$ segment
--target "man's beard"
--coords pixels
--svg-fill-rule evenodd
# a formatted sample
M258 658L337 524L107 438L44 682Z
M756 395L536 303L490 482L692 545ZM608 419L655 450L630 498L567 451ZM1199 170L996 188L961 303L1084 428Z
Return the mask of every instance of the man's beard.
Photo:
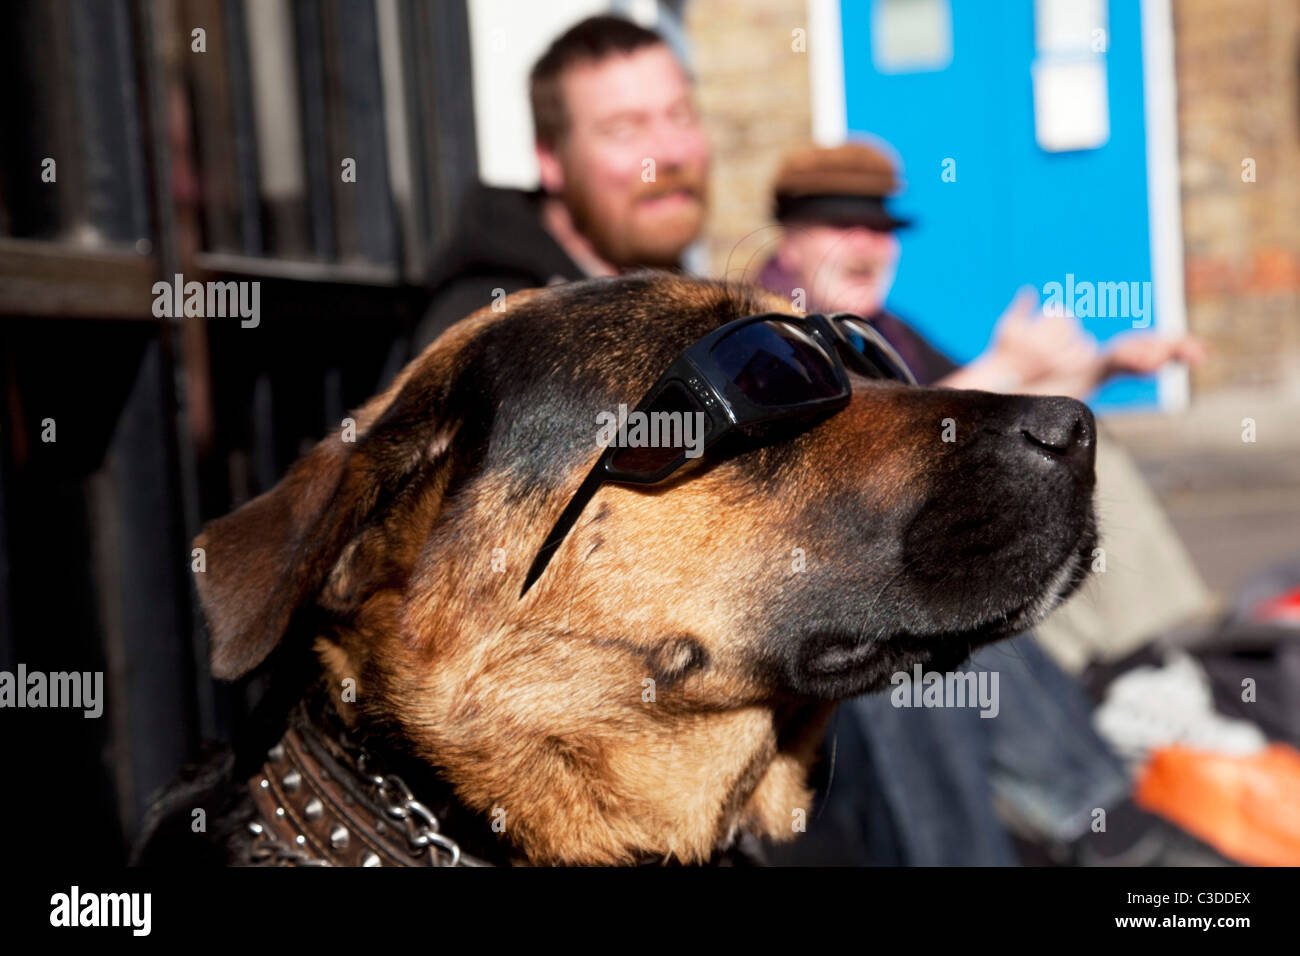
M585 236L602 259L619 268L651 267L658 268L677 268L684 249L698 237L702 228L707 188L703 177L683 171L669 170L654 182L641 183L634 197L629 219L641 201L665 196L678 191L685 192L693 201L682 204L677 210L656 215L653 223L616 221L600 208L591 192L585 188L583 176L568 175L564 199L577 230Z

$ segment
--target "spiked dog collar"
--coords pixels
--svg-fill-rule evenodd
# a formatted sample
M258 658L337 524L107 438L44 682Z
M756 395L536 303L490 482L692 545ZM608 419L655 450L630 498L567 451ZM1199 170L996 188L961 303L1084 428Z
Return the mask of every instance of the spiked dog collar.
M457 842L441 831L439 820L396 774L380 772L367 752L340 733L334 741L304 720L296 720L269 751L262 766L246 781L258 815L247 825L254 838L254 864L292 866L352 866L371 867L484 866L491 865L462 851Z

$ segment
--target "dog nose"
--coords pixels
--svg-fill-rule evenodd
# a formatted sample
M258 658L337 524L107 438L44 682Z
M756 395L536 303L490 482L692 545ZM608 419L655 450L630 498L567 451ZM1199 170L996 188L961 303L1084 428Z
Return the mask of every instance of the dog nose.
M1026 442L1037 451L1051 458L1061 459L1075 471L1092 470L1095 453L1095 422L1089 409L1079 401L1065 397L1029 398L1018 420L1021 435Z

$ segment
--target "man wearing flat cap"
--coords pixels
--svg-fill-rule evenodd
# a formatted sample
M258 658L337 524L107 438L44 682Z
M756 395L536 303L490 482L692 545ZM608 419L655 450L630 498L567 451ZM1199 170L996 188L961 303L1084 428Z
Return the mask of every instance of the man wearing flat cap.
M844 311L867 317L903 356L921 383L1015 393L1071 395L1082 399L1114 374L1150 374L1171 360L1197 361L1202 348L1192 339L1167 341L1150 334L1133 333L1113 340L1104 351L1072 315L1042 315L1032 289L1021 290L999 321L989 348L971 364L960 368L884 306L896 272L900 251L896 231L910 224L890 212L886 201L901 190L895 163L884 150L863 142L851 142L835 147L806 146L792 151L781 165L774 184L774 216L783 228L779 247L758 276L758 285L802 303L806 311Z

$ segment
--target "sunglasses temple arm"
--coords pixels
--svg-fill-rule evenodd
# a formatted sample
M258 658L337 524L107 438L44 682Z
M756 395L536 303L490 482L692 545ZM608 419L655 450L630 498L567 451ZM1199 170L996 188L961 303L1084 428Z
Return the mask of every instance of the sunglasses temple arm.
M602 457L573 496L549 533L534 559L525 578L519 597L522 598L541 575L589 501L605 479L604 463L606 457Z

